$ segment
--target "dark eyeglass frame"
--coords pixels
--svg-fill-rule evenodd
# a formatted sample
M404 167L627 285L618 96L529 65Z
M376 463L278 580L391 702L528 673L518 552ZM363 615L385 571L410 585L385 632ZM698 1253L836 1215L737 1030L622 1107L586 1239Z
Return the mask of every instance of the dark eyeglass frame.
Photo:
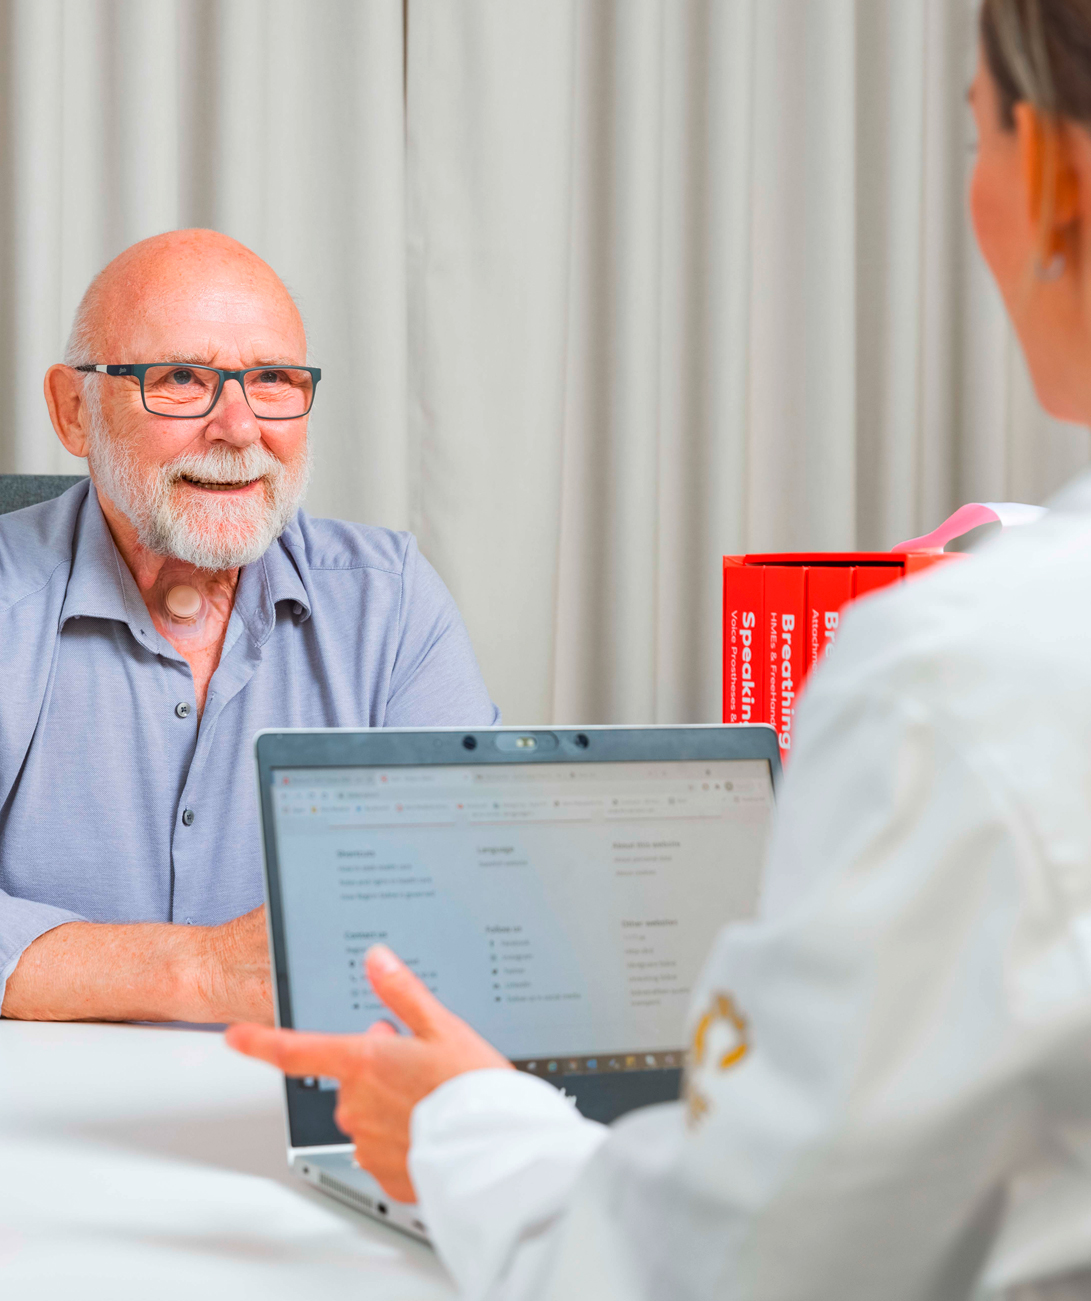
M309 403L305 411L291 416L266 416L253 412L258 420L287 420L304 418L312 408L317 386L321 378L321 368L305 366L261 366L235 370L222 369L198 363L168 362L157 363L87 364L77 366L72 369L86 373L95 372L115 376L133 376L139 379L142 404L149 413L162 418L187 419L201 419L211 413L220 397L226 381L234 379L238 383L249 406L244 380L247 374L282 369L307 371L313 377ZM148 406L145 393L145 376L150 369L170 366L212 372L219 376L218 386L208 407L199 414L178 415L154 410Z

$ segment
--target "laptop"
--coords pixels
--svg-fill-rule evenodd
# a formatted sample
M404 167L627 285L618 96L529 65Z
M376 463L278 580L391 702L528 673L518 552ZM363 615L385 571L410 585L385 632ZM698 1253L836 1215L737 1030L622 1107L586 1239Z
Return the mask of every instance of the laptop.
M753 914L779 767L777 737L770 726L726 726L264 731L256 737L269 927L278 1025L310 1030L359 1033L388 1013L371 991L361 963L369 946L380 941L394 950L442 999L522 1069L571 1095L582 1114L607 1123L631 1109L679 1097L690 992L720 926ZM354 1160L352 1146L333 1121L337 1082L320 1078L286 1078L288 1161L295 1174L344 1203L426 1241L428 1232L415 1206L394 1202Z

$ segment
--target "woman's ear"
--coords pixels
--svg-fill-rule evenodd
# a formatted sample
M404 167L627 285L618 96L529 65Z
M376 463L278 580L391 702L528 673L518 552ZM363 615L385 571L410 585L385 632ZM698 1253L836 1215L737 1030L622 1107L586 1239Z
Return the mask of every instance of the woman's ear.
M44 382L44 395L54 429L65 448L73 455L84 459L87 455L86 405L83 395L83 379L79 372L66 365L55 364L47 371Z
M1071 153L1070 142L1064 125L1046 117L1028 103L1022 101L1013 107L1029 219L1038 234L1038 257L1041 264L1046 266L1054 256L1065 251L1067 233L1080 216L1080 180Z

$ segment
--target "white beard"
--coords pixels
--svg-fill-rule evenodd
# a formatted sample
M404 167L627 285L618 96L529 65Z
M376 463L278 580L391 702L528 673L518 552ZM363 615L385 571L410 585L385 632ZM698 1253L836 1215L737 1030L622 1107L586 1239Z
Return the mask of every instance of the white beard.
M122 440L110 429L102 413L95 383L83 387L89 415L88 461L97 486L131 522L142 545L155 554L172 557L204 570L221 571L241 567L258 559L279 536L295 514L306 490L310 472L309 448L302 450L292 463L282 462L256 443L242 449L212 448L202 454L186 453L150 472L142 472L125 453ZM211 492L185 493L180 503L177 483L183 476L214 483L245 482L262 477L264 491L241 500Z

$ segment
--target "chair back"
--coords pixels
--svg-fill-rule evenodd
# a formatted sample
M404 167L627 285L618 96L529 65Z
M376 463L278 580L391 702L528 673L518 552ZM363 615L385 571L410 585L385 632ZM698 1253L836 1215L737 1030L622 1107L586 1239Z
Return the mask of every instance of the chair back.
M61 475L36 475L0 474L0 514L4 514L57 497L87 476Z

